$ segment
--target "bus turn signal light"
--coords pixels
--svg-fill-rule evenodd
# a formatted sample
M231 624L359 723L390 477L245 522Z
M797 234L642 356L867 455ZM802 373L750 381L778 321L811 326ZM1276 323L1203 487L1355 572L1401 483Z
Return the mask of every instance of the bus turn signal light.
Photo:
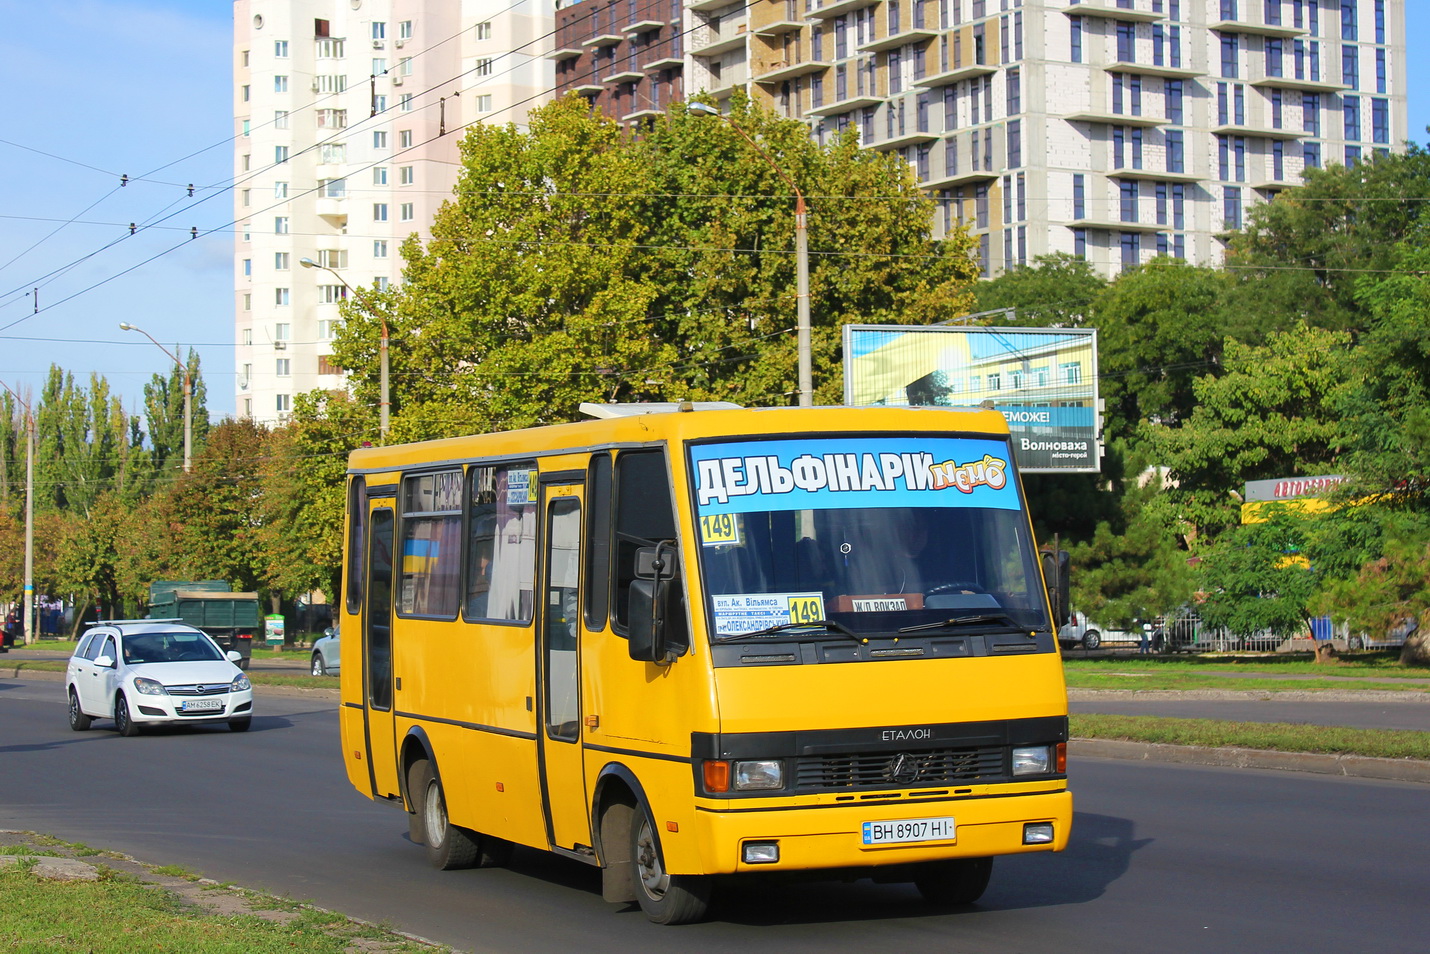
M729 792L730 782L730 765L729 761L708 760L703 763L703 776L705 788L708 792L717 793Z

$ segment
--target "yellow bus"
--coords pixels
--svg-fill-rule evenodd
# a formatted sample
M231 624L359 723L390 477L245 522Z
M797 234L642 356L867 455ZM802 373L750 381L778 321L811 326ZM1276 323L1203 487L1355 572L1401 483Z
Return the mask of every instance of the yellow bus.
M361 793L405 808L411 837L440 869L502 864L517 844L601 867L605 900L638 903L652 921L676 924L704 917L716 878L761 872L911 882L935 904L970 904L984 892L995 855L1064 849L1073 811L1066 773L1067 708L1062 668L1040 562L1002 415L993 410L880 408L751 409L693 404L589 407L594 421L356 451L349 457L340 719L348 778Z

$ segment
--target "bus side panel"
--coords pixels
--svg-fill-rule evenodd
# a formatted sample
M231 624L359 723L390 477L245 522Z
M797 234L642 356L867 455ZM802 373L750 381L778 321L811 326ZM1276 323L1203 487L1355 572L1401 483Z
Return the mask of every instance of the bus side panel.
M364 616L344 612L340 625L341 632L350 635L340 641L341 665L339 671L339 715L341 739L345 768L350 782L360 793L372 798L372 786L367 759L363 699L363 671L360 634Z
M691 761L691 731L713 731L716 724L712 677L707 656L689 652L667 667L630 659L627 641L607 628L606 632L587 635L583 681L583 714L596 717L597 727L585 729L587 790L595 793L597 776L611 763L623 764L635 775L649 803L660 838L667 869L673 873L697 873L703 870L696 830Z
M535 741L528 739L510 737L453 725L411 722L409 726L421 726L433 748L448 801L449 818L452 823L524 845L543 849L547 848L544 824L540 812L541 794L535 771Z
M432 745L446 795L450 820L458 825L528 845L546 848L536 756L534 698L535 691L533 627L408 619L398 646L399 708L404 715L403 734L420 725Z

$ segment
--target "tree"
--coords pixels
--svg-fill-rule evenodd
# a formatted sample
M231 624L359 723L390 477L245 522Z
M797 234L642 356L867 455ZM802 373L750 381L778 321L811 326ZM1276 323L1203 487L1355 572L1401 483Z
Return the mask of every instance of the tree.
M1244 345L1231 338L1226 341L1222 375L1204 375L1193 380L1194 407L1179 426L1151 425L1146 429L1157 448L1157 459L1169 467L1174 486L1167 491L1167 499L1179 518L1212 535L1240 521L1241 488L1249 480L1334 473L1346 437L1339 406L1347 384L1346 356L1350 348L1350 334L1303 326L1295 331L1273 334L1265 346Z
M227 420L211 430L203 452L194 459L191 473L180 476L164 501L164 513L173 552L172 568L180 579L224 579L240 591L255 591L266 585L267 557L263 551L264 495L260 479L261 463L267 452L268 429L250 420Z
M1223 272L1189 265L1176 259L1159 258L1121 276L1097 300L1093 322L1099 333L1100 393L1107 405L1106 432L1111 438L1131 436L1140 420L1172 424L1188 417L1194 405L1193 380L1219 369L1224 339L1238 330L1226 311L1228 281Z
M1310 605L1319 584L1319 570L1303 556L1307 536L1306 521L1316 519L1279 505L1262 512L1266 519L1236 527L1204 549L1196 569L1203 593L1199 608L1203 621L1214 627L1224 627L1234 634L1245 636L1267 631L1283 636L1308 630L1311 618Z
M145 407L149 428L149 439L154 469L160 472L182 469L184 444L184 386L185 370L176 366L166 375L154 374L143 390ZM191 348L186 356L186 370L191 382L191 450L195 455L201 450L210 426L206 400L206 385L202 377L199 354Z
M1348 459L1363 491L1380 492L1426 487L1430 476L1430 275L1430 248L1419 242L1402 245L1393 273L1362 278L1358 300L1368 311L1369 320L1352 363L1352 378L1357 386L1346 393L1341 409L1351 421L1350 433L1355 436Z
M1032 265L1018 266L993 279L977 284L973 290L976 297L976 311L981 312L1003 308L1016 309L1016 315L1005 322L1002 318L992 319L992 323L1034 327L1082 327L1088 324L1095 303L1108 285L1087 260L1063 252L1036 257Z
M1423 197L1430 193L1430 153L1411 142L1404 153L1382 154L1347 166L1335 165L1302 171L1303 185L1284 191L1273 201L1252 207L1245 230L1231 238L1224 264L1234 277L1239 302L1251 315L1278 316L1283 321L1302 320L1314 326L1356 331L1364 326L1365 314L1358 296L1358 282L1363 275L1391 268L1397 257L1396 245L1415 233L1424 209Z
M1126 461L1127 477L1114 485L1106 495L1120 507L1113 517L1101 520L1085 541L1068 545L1073 567L1072 580L1073 605L1104 625L1127 627L1155 618L1190 600L1194 589L1187 560L1189 556L1166 519L1164 511L1155 506L1162 489L1162 472L1149 466L1145 451L1114 445L1112 457Z
M296 397L293 415L287 425L272 436L270 457L262 468L267 518L261 531L267 562L266 577L274 587L290 594L320 588L332 602L340 599L345 507L345 479L348 453L365 442L377 440L377 421L370 409L354 402L345 394L317 391Z
M124 414L118 398L111 396L106 379L92 373L88 389L75 384L73 376L52 365L36 409L37 449L35 472L36 509L72 510L86 515L103 492L129 484L132 466L141 468L146 465L141 455L131 455L139 436L135 419Z
M929 232L934 208L897 155L860 149L852 129L820 147L802 123L782 119L740 95L731 100L728 121L675 109L634 144L653 180L644 216L655 224L652 253L639 262L644 280L659 290L653 306L664 318L661 332L681 349L673 377L694 396L761 405L789 404L796 389L794 192L785 175L804 192L808 205L809 275L815 403L837 403L841 397L840 351L842 326L849 323L928 324L957 318L972 309L971 287L977 276L973 240L960 228L936 242Z
M56 560L54 564L54 579L58 592L66 594L81 608L91 602L98 605L101 617L122 617L125 603L137 606L144 585L133 572L135 564L130 558L136 527L134 510L114 492L106 491L97 496L86 513L72 512L64 515Z
M676 110L633 138L573 96L533 112L529 130L479 126L468 132L456 197L438 213L429 243L406 242L403 285L348 301L334 355L353 372L357 399L373 403L376 346L384 318L391 338L395 439L572 420L580 402L718 398L756 404L788 404L795 385L793 196L773 168L725 122ZM820 148L803 127L737 98L731 115L809 195L814 366L820 400L837 400L839 327L849 320L919 322L953 317L967 309L966 287L976 273L962 232L939 244L928 236L931 206L895 158L859 150L849 135Z

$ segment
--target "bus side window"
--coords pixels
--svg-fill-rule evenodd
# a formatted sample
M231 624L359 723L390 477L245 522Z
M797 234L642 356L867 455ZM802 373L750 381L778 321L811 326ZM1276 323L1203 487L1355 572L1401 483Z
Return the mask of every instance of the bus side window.
M363 577L365 570L365 532L368 516L368 502L365 478L359 475L350 482L348 498L349 532L347 560L348 570L344 584L346 592L346 605L348 613L355 614L361 611L364 596Z
M610 454L602 453L593 456L590 467L588 490L586 570L585 609L585 621L591 631L600 631L606 627L610 590L606 582L610 577L612 481L612 467Z
M665 457L663 451L634 451L621 453L615 461L615 542L614 565L610 574L613 586L611 613L613 628L618 634L627 635L631 583L636 579L636 552L642 547L653 546L661 540L674 541L677 534ZM677 638L671 641L677 644L685 640Z
M535 514L536 465L531 460L493 465L475 465L469 468L467 484L467 531L463 613L466 620L496 620L529 622L532 618L536 553Z

